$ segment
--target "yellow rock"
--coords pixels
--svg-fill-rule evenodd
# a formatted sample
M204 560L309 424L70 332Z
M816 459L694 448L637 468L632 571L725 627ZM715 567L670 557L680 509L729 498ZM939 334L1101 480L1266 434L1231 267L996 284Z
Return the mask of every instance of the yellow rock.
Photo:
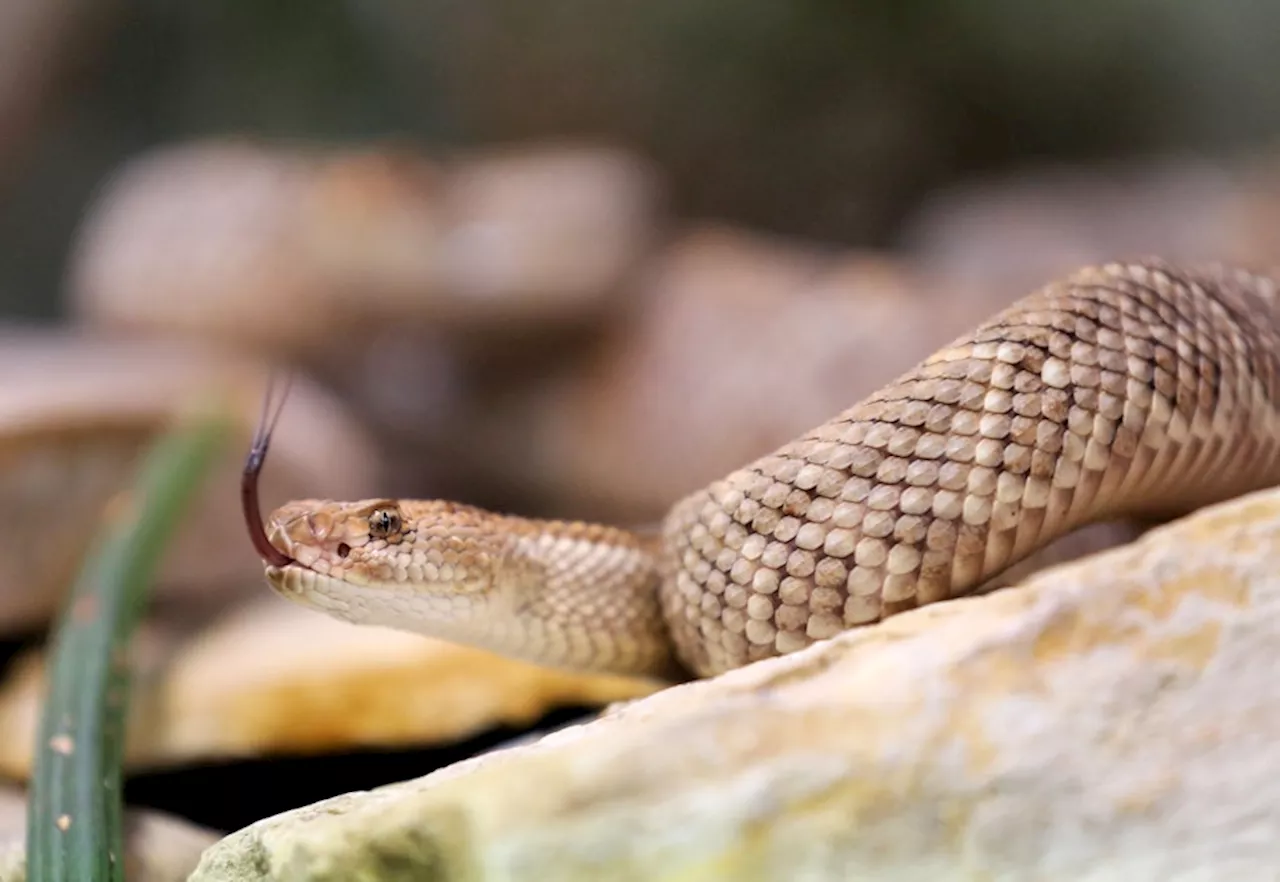
M233 834L206 852L192 881L374 879L395 866L407 878L464 880L666 880L1009 879L1070 880L1271 879L1280 867L1280 703L1280 494L1279 490L1244 497L1151 532L1136 543L1038 574L1012 589L916 610L787 656L663 692L613 710L601 719L369 793L354 793L268 819Z
M557 671L409 633L353 626L269 595L247 603L198 633L166 632L157 621L149 624L135 647L135 678L125 758L130 769L169 767L206 759L446 744L498 725L527 726L557 706L595 706L648 694L659 686L651 681ZM43 677L43 655L24 656L0 692L0 774L24 780L29 773Z

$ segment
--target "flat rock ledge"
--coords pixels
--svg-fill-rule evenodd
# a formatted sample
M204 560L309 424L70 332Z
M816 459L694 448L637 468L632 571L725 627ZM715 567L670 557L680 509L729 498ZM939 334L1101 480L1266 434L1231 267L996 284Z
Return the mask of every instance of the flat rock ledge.
M261 821L208 848L190 880L323 880L831 880L844 879L1229 880L1276 879L1280 856L1280 489L1241 497L1153 531L1131 545L1046 571L1004 591L917 610L793 654L616 707L594 721L371 792L352 793Z

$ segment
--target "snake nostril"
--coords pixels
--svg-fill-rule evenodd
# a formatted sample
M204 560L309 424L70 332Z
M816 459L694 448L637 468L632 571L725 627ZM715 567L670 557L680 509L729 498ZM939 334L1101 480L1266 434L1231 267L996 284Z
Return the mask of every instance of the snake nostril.
M338 545L336 550L339 557L343 559L347 558L351 551L351 547L347 543L343 542Z

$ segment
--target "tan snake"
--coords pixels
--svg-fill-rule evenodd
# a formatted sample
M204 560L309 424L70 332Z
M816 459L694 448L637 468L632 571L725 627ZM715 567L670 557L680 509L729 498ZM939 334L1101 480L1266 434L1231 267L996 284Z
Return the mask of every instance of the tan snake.
M1225 267L1184 269L1155 260L1084 268L1019 300L862 401L784 446L673 504L654 538L596 524L526 519L450 502L382 499L347 502L304 500L288 503L269 516L269 541L250 522L272 588L287 597L344 620L414 631L553 666L674 678L706 676L787 652L917 606L975 593L1005 569L1085 523L1128 518L1161 520L1280 481L1280 333L1274 280Z

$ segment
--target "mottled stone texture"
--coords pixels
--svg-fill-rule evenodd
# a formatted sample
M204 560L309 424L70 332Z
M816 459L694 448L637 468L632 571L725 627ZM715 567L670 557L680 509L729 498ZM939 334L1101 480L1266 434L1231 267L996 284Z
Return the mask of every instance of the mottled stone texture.
M371 793L351 794L263 821L208 849L191 880L323 880L356 878L625 880L1058 879L1273 879L1280 850L1280 685L1273 650L1280 640L1280 491L1265 491L1198 512L1124 547L1042 573L1007 591L926 606L792 653L625 705L603 719Z

